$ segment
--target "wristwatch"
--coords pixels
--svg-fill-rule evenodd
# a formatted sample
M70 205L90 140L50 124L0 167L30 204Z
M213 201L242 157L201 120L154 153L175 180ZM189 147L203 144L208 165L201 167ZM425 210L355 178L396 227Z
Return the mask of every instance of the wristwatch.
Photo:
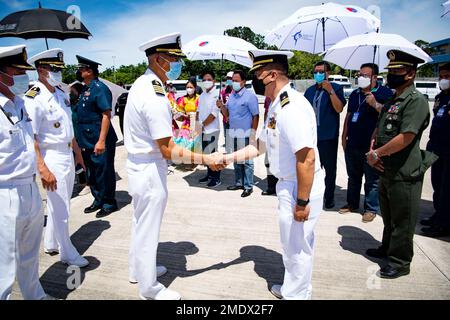
M310 202L309 198L308 200L304 200L297 198L297 205L300 207L306 207Z

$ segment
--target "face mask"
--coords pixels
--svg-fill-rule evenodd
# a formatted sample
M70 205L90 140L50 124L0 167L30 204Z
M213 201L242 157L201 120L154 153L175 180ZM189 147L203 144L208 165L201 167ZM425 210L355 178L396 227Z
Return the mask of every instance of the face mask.
M318 73L314 73L314 79L318 85L319 84L320 84L324 82L325 80L325 73L320 73L316 72Z
M84 79L81 74L81 71L78 70L76 73L76 80L80 82L83 82L84 80Z
M170 70L167 72L166 73L167 78L170 80L177 80L180 76L182 72L182 63L180 62L170 62Z
M54 87L59 86L62 82L62 72L50 72L49 71L47 80L50 85Z
M444 91L448 90L449 88L450 90L450 80L446 79L441 79L439 82L440 89Z
M268 77L271 73L270 72L267 76L262 79L258 79L255 74L255 76L252 82L252 85L256 95L265 95L265 88L271 83L265 84L264 83L264 79Z
M232 86L233 84L232 80L226 80L226 86Z
M362 77L358 77L358 84L359 88L364 89L370 86L371 84L371 80L370 78Z
M232 87L233 85L233 89L235 92L239 92L242 88L241 89L241 84L238 82L233 82Z
M28 74L18 75L11 76L3 72L1 72L10 78L12 78L14 83L11 87L2 82L3 84L7 86L12 93L19 96L24 94L29 88L29 79Z
M392 89L396 89L404 85L408 80L404 79L407 74L401 75L396 75L388 73L387 78L387 85Z
M214 85L215 84L211 81L204 81L203 84L204 88L207 90L211 89Z
M191 88L189 88L186 90L188 95L193 95L195 91L195 89Z

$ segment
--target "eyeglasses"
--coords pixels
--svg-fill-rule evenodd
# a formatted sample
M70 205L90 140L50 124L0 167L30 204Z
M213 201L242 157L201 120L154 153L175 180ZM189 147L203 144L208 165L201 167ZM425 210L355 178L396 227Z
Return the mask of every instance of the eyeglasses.
M358 77L370 78L373 76L370 74L358 73Z

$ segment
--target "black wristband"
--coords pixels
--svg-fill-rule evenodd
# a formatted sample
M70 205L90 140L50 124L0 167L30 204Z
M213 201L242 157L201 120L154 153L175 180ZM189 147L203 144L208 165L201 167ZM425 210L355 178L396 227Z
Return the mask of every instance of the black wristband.
M305 207L309 204L310 200L309 199L307 200L297 199L297 205L301 207Z

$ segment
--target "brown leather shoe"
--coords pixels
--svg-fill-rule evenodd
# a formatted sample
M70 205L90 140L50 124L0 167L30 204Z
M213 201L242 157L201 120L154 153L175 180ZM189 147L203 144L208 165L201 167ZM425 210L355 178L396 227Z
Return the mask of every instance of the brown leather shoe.
M371 212L366 212L363 214L362 221L362 222L367 223L371 222L376 218L376 214Z

